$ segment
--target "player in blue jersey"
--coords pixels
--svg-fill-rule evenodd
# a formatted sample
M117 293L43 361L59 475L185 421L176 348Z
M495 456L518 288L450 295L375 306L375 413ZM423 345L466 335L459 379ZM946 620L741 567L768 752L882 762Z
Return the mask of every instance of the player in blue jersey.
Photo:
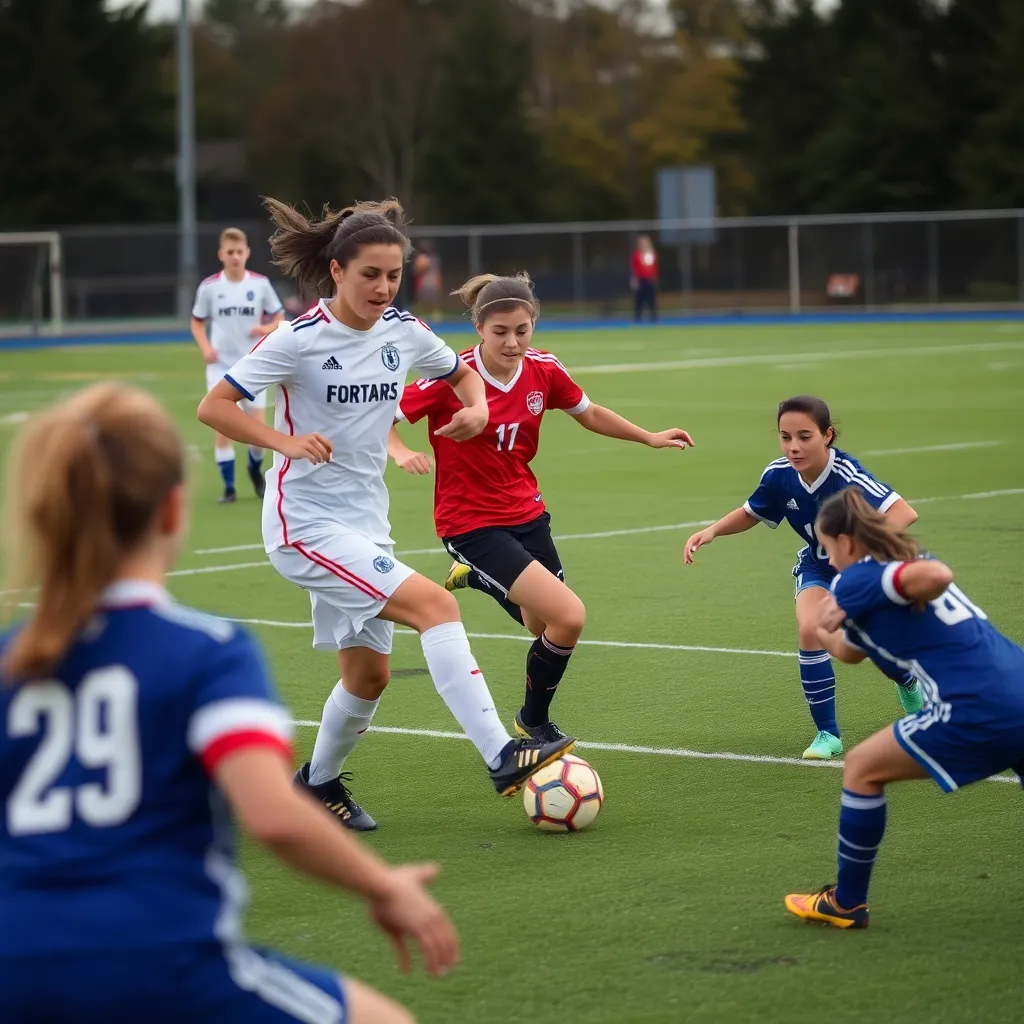
M853 457L834 446L838 435L827 404L819 398L805 395L784 400L778 407L777 424L783 456L768 465L757 488L744 505L689 538L683 551L686 564L692 563L695 552L716 538L744 532L763 522L774 530L785 519L805 542L792 573L796 577L795 607L799 643L798 660L801 684L817 733L802 755L806 759L829 759L841 757L843 749L836 713L835 674L829 653L816 641L820 607L827 599L835 574L813 530L820 503L851 484L900 531L916 521L918 515L900 495L874 477ZM885 669L896 684L901 705L907 713L918 711L922 704L919 683L908 673Z
M838 883L818 892L787 895L785 905L795 916L844 928L866 928L869 918L867 898L870 876L886 827L885 785L890 782L932 777L945 793L1012 768L1024 783L1024 650L1001 634L953 581L953 572L940 561L920 556L916 542L896 532L852 487L822 504L815 530L837 572L832 597L821 605L820 641L833 656L852 664L870 658L879 668L912 671L923 685L927 705L854 747L845 760L838 837Z
M230 809L252 836L298 870L360 894L407 966L406 938L420 945L429 971L442 974L458 960L457 938L448 918L422 887L438 872L432 865L386 866L337 825L329 812L291 785L290 719L276 698L254 642L230 623L174 604L162 585L180 544L185 518L183 447L170 419L151 398L117 386L97 386L40 417L23 430L9 482L9 565L18 586L38 585L37 607L27 622L0 638L0 1017L7 1024L80 1022L84 1024L242 1024L411 1022L409 1012L358 981L249 947L239 929L247 888L235 865Z

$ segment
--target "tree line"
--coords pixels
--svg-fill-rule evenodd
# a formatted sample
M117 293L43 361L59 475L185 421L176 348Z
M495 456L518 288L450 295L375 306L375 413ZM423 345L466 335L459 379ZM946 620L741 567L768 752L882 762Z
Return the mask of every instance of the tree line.
M1024 4L1017 0L844 0L828 10L810 0L672 0L666 8L642 0L366 0L293 9L283 0L208 0L193 29L201 217L256 216L260 193L317 206L387 193L399 196L420 223L496 223L537 220L608 220L655 215L655 170L668 165L709 164L716 167L720 215L1024 206ZM109 12L102 0L0 0L0 224L4 229L79 223L167 221L175 217L175 26L148 22L144 5Z

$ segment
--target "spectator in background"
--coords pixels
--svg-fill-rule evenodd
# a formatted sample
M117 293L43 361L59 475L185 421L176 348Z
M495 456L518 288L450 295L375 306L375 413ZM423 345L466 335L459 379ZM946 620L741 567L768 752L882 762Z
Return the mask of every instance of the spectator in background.
M659 274L658 257L649 236L642 235L637 238L636 246L631 255L631 269L630 286L634 296L635 320L640 322L644 308L649 308L652 323L657 320L657 307L656 298Z
M422 241L412 261L412 299L417 312L427 316L427 309L430 309L429 319L436 322L442 319L440 305L442 290L441 262L431 241Z

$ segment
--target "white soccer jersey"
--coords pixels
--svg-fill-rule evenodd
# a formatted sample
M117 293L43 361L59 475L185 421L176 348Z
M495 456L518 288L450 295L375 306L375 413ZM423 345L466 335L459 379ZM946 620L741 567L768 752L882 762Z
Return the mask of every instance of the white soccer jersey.
M205 279L199 284L192 312L193 317L206 321L207 336L218 357L218 362L230 367L253 347L254 341L250 333L251 329L260 323L263 314L272 315L282 311L282 304L270 282L265 276L246 270L241 281L231 282L222 271Z
M390 307L368 332L349 329L332 316L324 299L302 316L281 325L234 365L225 377L249 400L273 384L280 388L275 403L275 429L293 435L320 433L332 441L333 459L317 466L306 460L292 461L275 452L263 506L263 536L267 552L304 538L304 533L326 524L340 524L364 535L375 544L390 545L389 498L383 479L386 462L387 435L394 420L407 375L411 371L426 377L446 377L459 365L456 353L415 316Z

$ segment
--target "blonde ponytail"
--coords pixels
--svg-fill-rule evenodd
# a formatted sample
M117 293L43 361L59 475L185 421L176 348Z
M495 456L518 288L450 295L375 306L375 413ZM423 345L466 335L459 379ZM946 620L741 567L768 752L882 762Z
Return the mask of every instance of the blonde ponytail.
M81 392L70 400L38 416L23 429L14 446L8 468L4 539L9 591L38 586L38 600L31 616L7 646L0 669L8 679L38 678L53 671L96 606L100 593L115 577L123 557L140 543L152 527L155 513L173 487L182 481L183 463L180 440L169 416L153 399L140 392L112 385L100 385Z

